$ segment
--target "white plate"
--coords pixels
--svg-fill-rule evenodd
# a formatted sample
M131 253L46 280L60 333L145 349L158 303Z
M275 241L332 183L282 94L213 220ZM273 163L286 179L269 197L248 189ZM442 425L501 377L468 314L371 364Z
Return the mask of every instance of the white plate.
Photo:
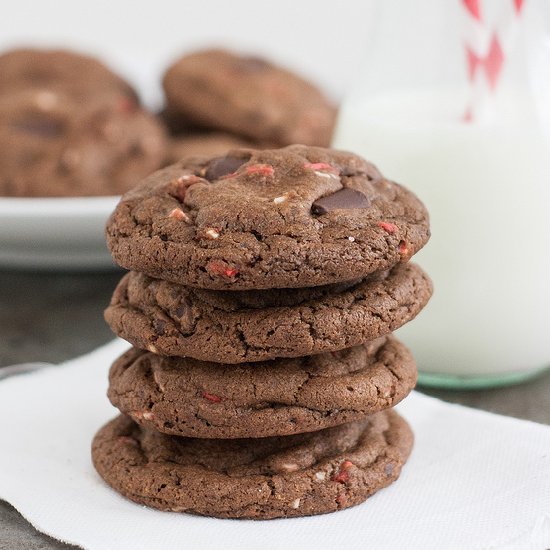
M43 269L87 269L110 268L114 266L105 243L104 229L107 218L114 209L120 197L116 196L102 197L38 198L0 198L0 267L34 268Z

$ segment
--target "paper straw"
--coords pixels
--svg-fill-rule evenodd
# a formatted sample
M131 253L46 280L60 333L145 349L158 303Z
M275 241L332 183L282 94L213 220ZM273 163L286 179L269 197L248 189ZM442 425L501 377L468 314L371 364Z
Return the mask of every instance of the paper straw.
M469 122L486 120L491 117L495 94L504 64L515 40L521 13L526 0L498 0L498 4L494 4L498 10L492 20L488 18L485 9L487 0L461 0L462 5L465 16L464 27L464 45L467 64L467 75L470 86L470 96L463 117L464 122Z

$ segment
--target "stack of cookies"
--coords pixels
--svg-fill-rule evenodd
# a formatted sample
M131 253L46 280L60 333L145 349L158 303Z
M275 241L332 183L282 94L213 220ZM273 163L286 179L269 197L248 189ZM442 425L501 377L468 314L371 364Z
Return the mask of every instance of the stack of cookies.
M123 414L103 427L95 437L92 453L95 467L108 484L131 500L160 509L219 517L264 519L325 513L356 505L397 478L410 452L414 438L406 422L390 409L410 392L416 381L415 362L406 348L390 334L421 311L431 295L431 282L422 270L407 260L429 240L428 214L419 200L403 187L385 179L375 167L356 155L322 148L298 145L272 150L237 149L220 158L189 158L155 173L124 196L107 224L108 243L116 261L131 271L121 279L105 316L113 331L136 346L115 361L110 372L109 399Z

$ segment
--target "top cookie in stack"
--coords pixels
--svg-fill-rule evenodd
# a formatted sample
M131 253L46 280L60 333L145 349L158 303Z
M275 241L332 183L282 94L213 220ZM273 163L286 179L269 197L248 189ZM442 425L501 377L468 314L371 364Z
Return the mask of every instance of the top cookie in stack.
M155 173L123 197L107 224L107 241L114 258L121 266L164 280L197 288L228 290L311 287L354 280L405 262L426 243L429 237L428 215L422 203L410 192L401 186L384 178L374 165L353 154L321 148L296 145L281 149L258 151L246 149L233 150L224 157L183 161Z
M412 447L412 434L405 421L390 409L413 389L417 372L410 352L389 333L413 318L429 300L432 285L422 269L407 262L429 239L428 213L418 199L403 187L384 178L374 166L354 154L302 145L270 150L234 149L222 157L187 159L154 174L124 196L107 224L108 244L117 262L131 270L118 285L105 316L113 331L136 346L112 364L108 397L127 417L118 418L97 432L92 453L97 470L110 485L133 500L162 509L225 517L270 518L324 513L353 506L396 479Z

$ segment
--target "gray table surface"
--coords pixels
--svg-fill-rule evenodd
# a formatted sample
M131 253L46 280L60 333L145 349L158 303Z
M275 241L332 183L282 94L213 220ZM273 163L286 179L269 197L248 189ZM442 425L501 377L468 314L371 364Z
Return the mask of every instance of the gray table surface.
M0 271L0 367L17 363L38 361L57 363L87 352L111 339L112 335L103 320L102 313L122 272L113 271L106 273L38 273L7 271ZM537 379L522 385L498 389L478 391L459 391L424 389L420 390L445 400L503 414L550 424L550 372ZM66 549L71 547L54 540L38 532L9 504L0 500L0 550L15 549Z

